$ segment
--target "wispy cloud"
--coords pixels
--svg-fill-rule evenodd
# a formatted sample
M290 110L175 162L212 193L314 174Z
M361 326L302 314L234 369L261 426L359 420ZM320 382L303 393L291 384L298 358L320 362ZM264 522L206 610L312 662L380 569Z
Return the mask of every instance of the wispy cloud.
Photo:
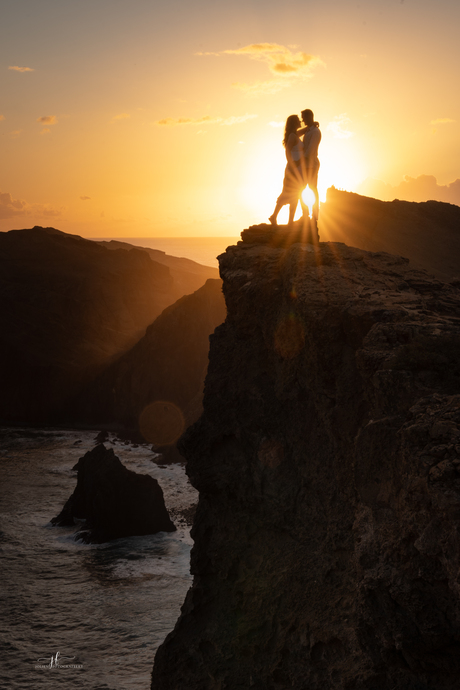
M285 123L283 122L271 121L267 124L270 126L275 128L279 128L283 127Z
M54 207L49 204L31 204L24 200L17 199L13 199L10 193L6 192L0 192L0 220L5 220L16 217L25 216L34 216L38 218L45 217L58 217L62 215L63 209Z
M327 125L327 130L332 132L335 138L346 139L352 137L356 134L348 129L347 130L347 126L350 121L346 113L342 113L342 114L335 116L334 120Z
M434 120L433 119L430 123L431 125L435 125L446 124L455 123L455 120L448 118L439 118Z
M198 118L174 118L170 117L159 120L154 124L165 126L194 125L205 125L216 124L230 126L258 117L256 114L246 114L241 116L232 116L225 118L219 117L205 116Z
M259 116L255 114L246 114L242 116L232 116L223 120L221 124L227 126L231 126L235 124L239 124L250 119L253 119Z
M53 116L44 116L37 118L37 122L43 125L47 125L48 126L57 124L58 121L56 116L52 115Z
M253 82L249 84L238 82L231 84L236 88L256 95L260 94L275 93L289 86L298 81L311 78L314 69L319 66L324 66L323 61L317 56L311 55L302 51L295 51L293 48L274 43L259 43L247 45L241 48L221 51L221 55L233 55L242 56L254 60L265 63L271 73L275 77L269 80ZM208 53L200 53L201 56Z
M15 139L19 137L22 132L22 130L14 130L9 133L10 138Z
M128 119L131 117L130 114L126 113L121 113L114 116L111 121L112 123L118 121Z
M9 66L8 69L22 73L35 71L35 69L33 68L17 66Z
M4 115L2 114L0 114L0 121L4 121L6 119Z
M84 201L89 200L92 198L88 196L81 196L79 197L81 201Z

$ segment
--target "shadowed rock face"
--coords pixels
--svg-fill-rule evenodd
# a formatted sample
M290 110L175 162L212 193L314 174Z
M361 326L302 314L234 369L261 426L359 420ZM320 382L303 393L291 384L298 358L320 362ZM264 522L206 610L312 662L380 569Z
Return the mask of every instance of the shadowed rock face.
M58 516L52 519L53 525L72 526L80 521L85 521L81 531L77 533L78 538L88 543L100 543L122 537L146 535L164 531L170 532L176 529L169 517L164 502L163 493L157 481L148 475L140 475L125 468L113 451L100 444L80 458L76 468L78 472L76 489Z
M218 279L219 276L217 268L202 265L192 260L182 257L171 256L160 250L142 247L142 250L146 252L154 262L168 266L171 275L177 288L177 300L184 294L189 294L197 290L209 279ZM115 240L109 241L100 241L99 244L110 249L124 249L129 251L135 248L128 243Z
M327 202L321 205L320 220L320 233L322 241L338 241L370 251L384 251L408 257L413 267L428 270L438 278L447 282L455 278L460 278L460 206L434 201L419 203L395 200L390 203L352 193L340 191L333 187L327 190Z
M122 423L130 428L137 429L140 415L147 405L156 401L166 401L172 403L181 410L187 423L193 423L200 415L204 381L208 364L209 336L225 318L225 305L220 280L210 279L195 293L183 297L164 311L148 328L144 337L127 353L112 365L85 390L79 398L74 415L83 420L100 423Z
M350 248L342 244L290 245L286 238L270 245L242 241L219 258L228 315L212 336L202 418L185 433L180 445L192 484L201 492L192 534L195 541L191 565L194 581L175 629L157 652L152 679L153 690L278 690L282 688L321 690L440 690L457 688L460 669L459 521L460 517L460 290L412 268L404 258Z
M135 248L110 251L94 242L49 228L38 228L0 233L0 385L0 419L16 422L44 422L58 419L61 408L75 392L143 336L146 328L168 306L184 294L166 266L152 261L146 252Z

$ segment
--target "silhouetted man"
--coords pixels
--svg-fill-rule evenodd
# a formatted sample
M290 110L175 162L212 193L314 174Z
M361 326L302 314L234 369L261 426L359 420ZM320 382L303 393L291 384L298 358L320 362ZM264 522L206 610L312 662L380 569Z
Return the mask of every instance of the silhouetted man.
M315 200L312 210L312 226L318 235L317 224L319 213L319 196L317 187L318 173L320 165L318 158L318 149L321 139L321 134L318 122L314 121L314 116L312 110L306 109L301 112L302 120L306 127L296 132L300 135L303 135L303 151L305 167L304 170L304 180L314 194ZM308 216L308 208L301 200L304 218Z

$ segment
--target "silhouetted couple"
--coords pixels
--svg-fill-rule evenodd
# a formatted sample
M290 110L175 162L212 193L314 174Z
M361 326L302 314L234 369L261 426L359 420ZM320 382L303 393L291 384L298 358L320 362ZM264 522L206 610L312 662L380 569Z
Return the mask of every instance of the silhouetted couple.
M314 116L312 110L306 109L301 114L305 127L301 128L301 123L298 115L292 115L287 118L283 143L285 147L287 162L282 191L277 200L275 210L269 219L271 224L276 225L278 213L284 205L289 204L289 225L293 223L297 205L300 199L304 220L309 216L308 208L302 200L302 192L308 186L314 194L315 199L312 211L312 221L313 230L317 233L317 224L319 212L319 198L317 186L318 173L320 164L318 158L318 149L321 138L321 134L318 122L314 121Z

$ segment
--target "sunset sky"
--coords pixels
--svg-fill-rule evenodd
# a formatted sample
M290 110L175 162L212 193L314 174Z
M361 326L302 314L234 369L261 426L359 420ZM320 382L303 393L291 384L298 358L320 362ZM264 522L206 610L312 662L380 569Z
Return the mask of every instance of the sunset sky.
M460 204L460 40L460 2L456 0L283 0L23 0L0 0L0 230L46 225L88 237L192 236L235 235L250 224L264 222L273 209L284 174L283 128L286 116L311 107L322 128L320 183L323 198L328 185L385 199L440 200Z

